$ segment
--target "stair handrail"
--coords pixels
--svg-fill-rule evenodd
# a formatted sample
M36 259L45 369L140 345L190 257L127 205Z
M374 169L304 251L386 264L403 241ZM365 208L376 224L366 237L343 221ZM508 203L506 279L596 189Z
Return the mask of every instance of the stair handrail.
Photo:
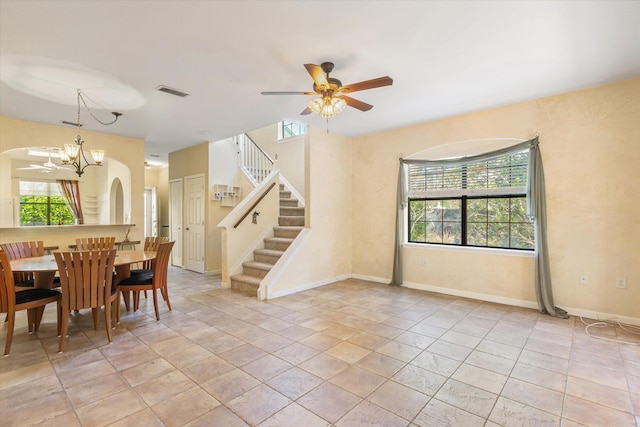
M256 186L263 180L273 171L274 161L247 133L236 136L236 140L242 154L241 157L241 168ZM261 171L261 174L256 174L257 169Z
M262 194L241 217L236 223L233 227L233 228L237 228L242 222L251 212L262 200L276 184L274 181Z

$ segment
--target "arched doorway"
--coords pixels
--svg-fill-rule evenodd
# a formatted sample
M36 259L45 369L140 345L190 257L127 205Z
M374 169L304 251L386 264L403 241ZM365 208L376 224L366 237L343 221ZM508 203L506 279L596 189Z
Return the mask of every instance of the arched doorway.
M115 178L112 183L111 187L110 200L110 223L115 224L121 224L125 223L124 212L124 197L122 184L119 178Z

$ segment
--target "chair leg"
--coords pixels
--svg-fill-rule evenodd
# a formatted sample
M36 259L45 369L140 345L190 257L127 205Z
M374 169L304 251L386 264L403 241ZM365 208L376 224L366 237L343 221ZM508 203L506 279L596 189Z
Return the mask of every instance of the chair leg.
M62 353L66 338L68 330L69 314L69 310L63 307L61 310L61 326L60 339L58 353Z
M11 346L14 328L15 320L15 312L10 310L7 314L7 318L8 324L6 337L4 355L6 356L9 354Z
M100 308L92 308L92 314L93 318L94 328L96 330L98 329L99 315Z
M170 311L172 310L169 298L168 291L167 287L165 285L162 289L164 290L164 295L163 295L168 308Z
M151 291L153 294L154 307L157 321L161 320L160 319L160 317L158 305L158 298L157 294L156 289L154 289Z
M112 340L111 321L111 310L112 302L108 301L106 302L105 303L105 322L107 333L108 340L111 344Z
M59 300L56 304L57 316L57 335L60 336L61 332L61 326L62 308Z

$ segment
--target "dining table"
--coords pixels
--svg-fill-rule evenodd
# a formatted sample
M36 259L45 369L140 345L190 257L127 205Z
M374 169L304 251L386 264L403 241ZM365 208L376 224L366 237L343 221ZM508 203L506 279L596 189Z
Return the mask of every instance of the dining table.
M58 269L57 263L53 254L36 257L24 258L10 260L11 269L15 272L34 272L34 286L37 288L51 288L53 284L53 280ZM117 250L114 265L117 275L118 281L130 277L130 265L155 259L156 255L155 251L133 250Z
M10 260L11 269L15 272L34 272L34 287L50 289L53 287L54 278L58 268L54 254L36 257L24 258ZM117 250L114 265L116 276L118 282L130 277L131 265L134 264L152 260L156 258L156 252L152 251L136 250ZM123 296L127 310L129 310L130 304L128 292Z

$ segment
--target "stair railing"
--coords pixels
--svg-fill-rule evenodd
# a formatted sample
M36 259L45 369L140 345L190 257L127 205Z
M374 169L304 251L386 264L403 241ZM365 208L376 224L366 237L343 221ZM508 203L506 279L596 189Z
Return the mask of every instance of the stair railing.
M246 134L236 136L236 144L240 150L241 168L253 183L256 186L260 184L274 169L274 160Z

